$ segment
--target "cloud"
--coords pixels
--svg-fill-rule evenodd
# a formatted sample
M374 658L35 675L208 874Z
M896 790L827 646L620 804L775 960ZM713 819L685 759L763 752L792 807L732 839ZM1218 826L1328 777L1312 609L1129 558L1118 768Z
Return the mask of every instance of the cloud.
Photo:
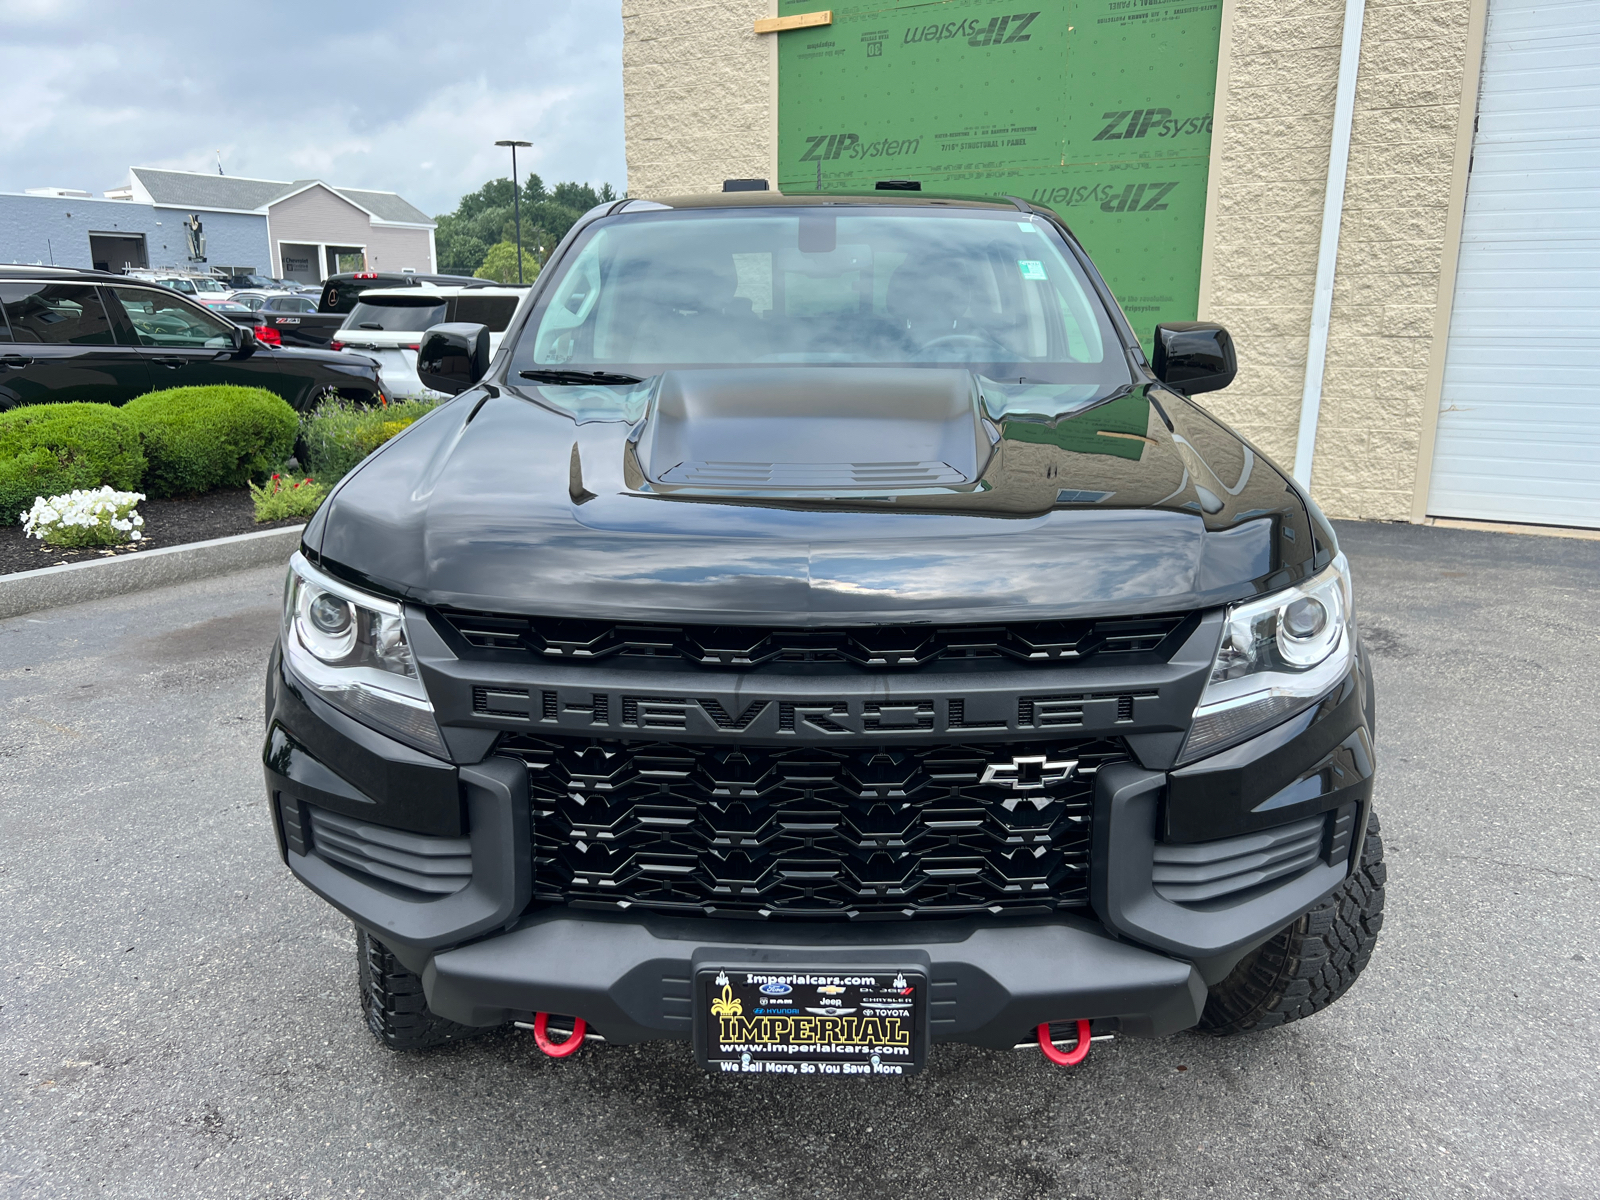
M518 155L520 172L538 171L548 183L569 179L624 188L620 7L592 0L480 0L452 7L412 0L279 0L271 5L197 5L158 0L132 5L111 0L0 0L0 154L0 192L55 185L99 192L120 185L133 165L215 171L218 151L227 174L276 179L322 178L338 186L396 191L429 213L449 212L462 194L510 171L509 155L493 141L514 136L535 144Z

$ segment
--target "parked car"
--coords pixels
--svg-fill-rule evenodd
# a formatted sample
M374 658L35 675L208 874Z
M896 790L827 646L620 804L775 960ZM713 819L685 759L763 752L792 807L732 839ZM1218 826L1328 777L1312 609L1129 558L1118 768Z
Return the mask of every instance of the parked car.
M318 308L319 313L337 313L348 314L364 291L376 288L414 287L428 285L459 286L482 285L485 281L473 277L443 274L421 274L409 272L385 272L363 271L329 276L322 284Z
M210 311L224 317L235 325L249 329L261 346L275 349L281 347L281 339L276 329L269 325L266 317L234 299L223 301L206 302L205 307Z
M227 285L230 289L237 291L282 291L289 290L289 286L282 281L274 278L255 274L235 274L228 280Z
M483 325L488 329L490 353L494 353L527 289L481 282L463 287L428 285L411 288L369 290L361 294L329 348L367 354L379 362L386 389L391 395L403 398L437 395L422 384L417 373L417 353L423 332L441 323L467 321Z
M197 276L162 276L153 280L156 284L203 302L210 300L223 300L230 296L231 290L218 280L212 278Z
M109 273L55 268L0 266L0 408L55 401L88 401L119 404L145 392L167 387L225 383L268 388L302 411L330 390L357 401L381 402L384 398L376 362L353 355L324 351L264 350L252 332L171 289ZM246 312L230 314L242 321L253 315Z
M363 291L374 288L420 286L425 283L470 284L482 285L484 281L458 276L423 275L404 273L356 272L330 276L320 287L315 313L300 314L298 318L277 321L276 326L287 345L323 348L328 346Z
M607 204L585 216L556 250L493 356L484 324L441 323L421 337L421 381L456 396L368 456L312 518L292 563L267 695L266 795L280 854L302 883L354 920L365 1023L390 1048L424 1047L517 1021L557 1056L582 1047L590 1030L614 1044L677 1038L715 1073L912 1074L940 1042L1037 1049L1071 1064L1101 1035L1236 1034L1310 1016L1338 999L1366 965L1382 921L1384 862L1372 804L1374 687L1353 608L1351 572L1332 526L1293 478L1191 398L1234 379L1234 345L1220 325L1157 325L1149 358L1103 280L1057 214L1036 204L895 192L819 197L755 193Z

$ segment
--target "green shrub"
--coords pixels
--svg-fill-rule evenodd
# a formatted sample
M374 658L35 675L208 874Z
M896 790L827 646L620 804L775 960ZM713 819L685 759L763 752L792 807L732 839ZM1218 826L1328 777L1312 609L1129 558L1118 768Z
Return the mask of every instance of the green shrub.
M153 497L205 492L220 487L242 487L257 477L265 477L292 452L299 421L294 411L282 398L264 389L222 385L179 388L149 393L129 401L121 410L138 424L149 465L145 486Z
M251 482L250 490L254 505L254 518L258 523L312 515L331 489L308 477L298 482L287 482L279 475L274 474L265 485L259 487Z
M147 466L137 423L114 406L89 403L57 403L23 406L0 414L0 524L17 524L35 499L108 485L123 491L138 488Z
M306 466L321 480L338 481L375 449L444 401L436 400L397 401L386 407L370 407L331 397L315 409L304 420L302 432L308 459Z

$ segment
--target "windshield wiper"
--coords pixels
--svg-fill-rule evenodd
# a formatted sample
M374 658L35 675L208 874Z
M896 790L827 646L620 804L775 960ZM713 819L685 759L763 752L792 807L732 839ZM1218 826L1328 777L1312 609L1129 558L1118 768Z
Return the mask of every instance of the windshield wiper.
M519 371L520 377L534 382L555 385L613 385L634 384L643 382L642 378L630 374L601 371L585 371L561 369L532 369Z

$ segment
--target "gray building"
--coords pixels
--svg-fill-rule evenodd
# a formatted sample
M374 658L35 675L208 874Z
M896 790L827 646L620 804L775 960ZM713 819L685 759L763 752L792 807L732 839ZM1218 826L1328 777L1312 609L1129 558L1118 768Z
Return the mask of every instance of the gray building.
M49 193L0 194L0 262L54 265L122 271L130 267L186 267L190 265L184 223L195 210L181 211L51 188ZM257 214L199 211L205 237L207 265L264 268L269 259L265 219Z
M99 196L52 187L0 196L0 262L42 263L113 270L209 267L262 273L314 283L340 270L434 271L434 222L396 193L338 188L319 180L276 181L134 167L128 184Z

